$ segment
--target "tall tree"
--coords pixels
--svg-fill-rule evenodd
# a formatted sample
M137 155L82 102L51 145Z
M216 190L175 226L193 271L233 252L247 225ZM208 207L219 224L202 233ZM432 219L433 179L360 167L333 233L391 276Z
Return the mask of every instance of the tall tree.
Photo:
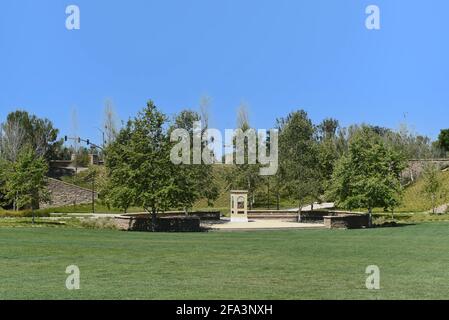
M446 152L448 152L449 150L449 129L443 129L445 130L441 130L441 131L438 138L438 143L441 149L442 149Z
M225 179L227 182L230 189L245 189L248 191L249 203L249 208L252 209L256 199L255 200L256 191L262 179L260 175L260 166L253 155L257 155L257 134L255 130L250 127L248 111L246 105L242 104L239 108L237 114L237 130L233 137L233 159L235 159L235 164L232 171L226 171Z
M179 203L186 212L193 207L194 203L200 199L206 199L209 205L219 196L218 187L214 178L213 166L206 164L192 164L193 154L193 139L195 132L195 123L201 123L201 136L203 136L208 127L208 118L204 119L196 112L189 110L183 110L178 114L170 131L171 132L176 129L182 129L187 132L189 141L189 159L188 163L177 164L176 185L180 185L184 188L179 188L176 196ZM205 141L202 141L202 150L207 147Z
M167 130L167 117L157 109L153 102L149 101L146 108L137 115L133 120L129 121L126 127L122 131L123 139L118 139L108 147L106 155L106 163L111 179L111 187L117 191L119 187L132 197L134 204L142 207L151 214L153 230L155 232L157 213L179 205L178 196L184 186L178 185L176 166L171 162L170 153L172 145ZM125 180L118 180L121 175ZM123 192L119 193L123 196Z
M385 210L392 209L399 204L402 187L400 181L400 175L405 166L404 156L397 152L392 148L386 145L376 131L369 127L364 126L354 134L350 141L348 152L339 160L333 174L331 187L329 191L329 196L334 199L338 205L348 209L361 208L367 208L370 216L370 225L372 210L377 207L385 208Z
M0 158L0 205L4 204L6 200L5 197L7 191L6 190L6 183L8 175L9 167L10 164L6 160L1 157Z
M424 169L423 175L424 183L424 188L423 190L424 194L430 197L432 206L432 213L435 214L439 198L441 194L443 185L439 175L440 170L438 168L435 164L428 164Z
M21 149L25 143L26 135L26 131L21 125L19 121L14 120L10 120L0 125L0 143L1 157L9 161L15 162L17 159Z
M103 143L106 145L112 143L116 139L118 132L117 115L112 101L108 99L105 104L103 124L104 132L104 139Z
M338 148L338 143L339 124L338 120L329 118L324 120L323 120L321 124L317 126L317 134L319 143L318 150L319 171L319 175L322 179L322 192L328 188L334 169L336 163L340 155Z
M289 198L296 201L299 207L299 215L301 215L301 211L304 204L309 200L314 200L319 197L321 189L321 183L322 179L320 175L315 128L305 111L301 110L290 113L286 118L278 119L279 137L279 150L280 166L285 174L284 181L285 188L288 190Z
M29 208L33 210L33 224L34 222L34 210L39 208L39 204L49 200L49 194L48 196L46 175L48 171L48 166L45 160L42 156L37 156L35 152L29 147L25 147L20 153L16 161L9 166L10 168L7 173L6 184L6 199L15 203L15 208L19 209L24 208Z
M118 134L114 142L107 147L107 153L106 163L107 177L106 182L103 186L100 191L106 203L109 207L113 207L121 209L126 213L128 209L133 205L136 200L135 189L133 182L133 171L131 166L133 153L130 146L133 128L133 124L130 120L124 129L122 129Z
M50 120L39 118L24 111L19 110L8 114L6 122L2 126L2 151L10 161L15 161L21 149L27 145L35 152L38 157L43 157L48 160L55 156L58 150L62 144L62 140L57 141L58 130L55 128Z

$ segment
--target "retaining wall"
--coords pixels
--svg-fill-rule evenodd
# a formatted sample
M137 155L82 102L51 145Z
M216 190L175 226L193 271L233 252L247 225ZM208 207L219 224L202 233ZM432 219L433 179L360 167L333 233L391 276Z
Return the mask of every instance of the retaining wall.
M65 206L77 204L86 204L92 202L92 191L75 185L69 184L59 180L51 178L48 178L48 188L50 195L50 203L41 203L39 208L52 208ZM98 194L94 192L94 198L97 199L98 198Z
M158 217L156 220L155 232L201 232L200 222L200 218L196 217L182 216L170 216L166 217ZM148 215L124 216L118 216L114 218L116 225L120 230L129 231L142 231L149 232L153 231L153 227L151 215L147 214Z
M369 228L369 215L365 214L339 214L341 215L327 216L324 217L324 224L326 228L333 229L352 229Z

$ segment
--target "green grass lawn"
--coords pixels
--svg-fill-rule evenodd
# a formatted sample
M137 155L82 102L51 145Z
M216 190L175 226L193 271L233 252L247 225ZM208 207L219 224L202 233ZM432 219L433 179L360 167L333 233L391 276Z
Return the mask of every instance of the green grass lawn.
M240 232L222 232L187 234L157 234L83 229L67 227L4 227L0 228L0 299L7 299L255 299L393 299L412 299L449 298L449 223L440 222L393 228L383 228L367 230L315 230ZM381 291L370 291L365 288L365 267L375 264L381 268ZM81 273L81 291L68 291L65 287L66 267L73 264L79 266Z

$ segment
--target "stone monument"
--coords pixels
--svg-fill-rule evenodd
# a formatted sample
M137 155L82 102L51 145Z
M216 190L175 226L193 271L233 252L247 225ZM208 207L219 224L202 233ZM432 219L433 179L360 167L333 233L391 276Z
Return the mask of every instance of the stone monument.
M242 190L232 190L231 193L231 222L248 222L248 191Z

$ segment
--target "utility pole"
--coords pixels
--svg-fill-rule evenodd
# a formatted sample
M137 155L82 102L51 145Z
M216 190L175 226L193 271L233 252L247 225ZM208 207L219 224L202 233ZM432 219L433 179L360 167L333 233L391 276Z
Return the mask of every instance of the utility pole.
M93 149L98 149L104 152L104 148L97 145L93 143L88 139L84 140L79 137L71 137L65 136L64 139L67 143L68 140L73 140L79 143L84 142L88 145ZM93 172L91 180L92 186L92 212L95 213L95 172ZM75 154L75 159L76 171L77 173L77 163L76 156ZM104 134L103 132L103 136L104 138Z
M92 212L95 213L95 171L92 175Z

